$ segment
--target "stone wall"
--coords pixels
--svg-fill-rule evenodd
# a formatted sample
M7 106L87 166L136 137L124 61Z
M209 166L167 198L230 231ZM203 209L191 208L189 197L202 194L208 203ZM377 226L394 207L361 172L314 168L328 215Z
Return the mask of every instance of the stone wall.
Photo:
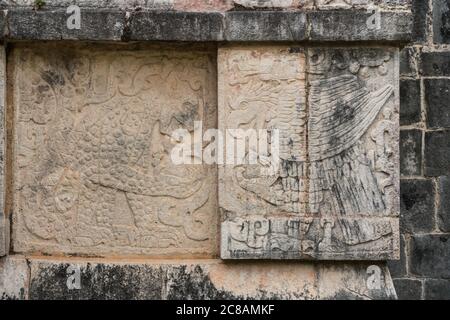
M401 67L401 114L400 118L401 128L401 207L402 257L400 262L394 262L389 264L399 299L450 299L450 165L450 0L416 0L413 4L414 20L414 43L402 50Z
M0 260L0 294L5 298L53 299L58 298L131 298L135 299L208 298L359 299L395 298L390 274L399 298L421 299L450 298L450 169L450 116L448 107L450 81L450 4L448 0L412 0L414 12L413 36L410 32L409 0L177 1L137 1L79 1L84 11L81 30L67 30L65 25L67 1L47 1L44 7L31 9L35 1L1 1L0 27L7 52L1 50L0 89L2 111L7 111L8 144L1 149L2 169L16 174L2 183L14 197L6 196L6 212L0 211L0 256L10 255ZM132 160L151 149L152 167L161 163L160 152L145 144L154 140L154 131L133 127L138 120L158 126L158 137L173 129L172 118L192 130L192 119L203 119L208 127L248 124L240 121L246 119L288 127L282 158L285 164L277 182L271 184L250 172L233 168L227 172L205 166L192 170L188 168L172 180L158 180L136 159L136 165L146 173L140 176L120 164L122 154ZM366 114L363 107L354 115L345 104L337 106L327 100L341 90L344 101L370 97ZM369 3L380 10L380 28L367 29ZM120 112L137 114L129 125L102 100L129 107ZM401 235L399 244L397 219L398 161L401 173ZM123 126L134 148L125 149L113 128ZM349 175L355 185L342 179L342 162L358 170ZM160 40L203 43L192 45L134 43ZM346 111L333 115L334 121L323 120L321 115L338 106ZM291 259L326 260L368 260L364 262L298 262ZM397 152L398 99L400 94L400 160ZM382 283L375 287L367 286L370 269ZM309 136L304 134L302 125L288 123L291 117L308 123ZM224 261L219 259L290 259L286 261ZM280 227L275 239L270 232L261 234L266 225ZM335 133L358 132L362 134L320 134L336 123ZM81 287L68 282L71 275L81 274ZM117 42L121 44L88 44L72 40ZM295 147L308 140L309 152L299 152ZM103 171L92 170L93 164L109 162ZM400 250L400 260L387 263L371 261L396 258ZM151 98L157 102L151 108L141 102ZM97 144L109 144L102 152L95 152ZM327 219L309 218L310 214L329 215ZM413 40L403 51L398 61L398 48ZM90 125L105 116L100 129ZM345 191L331 191L325 186L331 184ZM268 237L276 243L261 249ZM280 63L271 69L267 70L267 61ZM153 211L158 213L160 221L151 221ZM57 120L50 115L61 106ZM100 131L106 143L95 140ZM151 81L158 83L158 90L152 91ZM353 96L345 97L347 88L352 88ZM191 107L201 100L199 111ZM172 176L169 164L163 167ZM298 67L284 70L290 63ZM330 167L336 178L329 178ZM161 100L171 107L162 108ZM164 148L168 143L156 140ZM262 103L265 111L258 116Z

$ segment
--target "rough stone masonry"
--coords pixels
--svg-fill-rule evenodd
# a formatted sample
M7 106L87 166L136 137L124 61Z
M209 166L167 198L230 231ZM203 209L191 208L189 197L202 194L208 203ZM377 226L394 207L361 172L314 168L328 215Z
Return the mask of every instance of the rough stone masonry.
M440 176L446 157L434 154L423 166L413 157L424 152L416 144L418 135L425 131L425 145L446 144L445 130L398 130L401 126L427 119L430 128L446 126L440 110L417 115L413 105L407 112L413 122L404 124L404 99L400 110L400 95L408 96L410 105L418 102L404 90L438 90L428 98L445 95L445 58L438 64L424 58L421 72L435 72L441 83L413 82L400 81L400 70L416 67L413 54L405 65L405 52L415 52L416 46L399 51L417 35L417 2L413 19L409 0L263 1L242 0L129 2L125 1L49 1L45 2L23 1L0 1L1 58L0 77L2 117L0 246L0 295L5 299L396 299L391 269L401 298L415 280L397 270L406 265L408 272L435 274L429 262L449 255L445 240L438 235L400 236L409 226L412 233L425 227L428 202L416 204L422 197L400 195L400 170L411 170L413 177L423 173ZM176 143L171 133L181 129L195 136L200 122L203 130L253 129L279 132L277 166L271 174L264 174L267 164L262 157L257 164L174 164L170 155ZM436 187L419 178L407 194L425 192L428 197ZM436 256L425 257L423 252L437 236ZM420 218L403 219L405 210L415 210ZM399 146L418 153L400 157ZM79 19L74 28L68 22L74 13ZM75 12L66 8L76 3Z

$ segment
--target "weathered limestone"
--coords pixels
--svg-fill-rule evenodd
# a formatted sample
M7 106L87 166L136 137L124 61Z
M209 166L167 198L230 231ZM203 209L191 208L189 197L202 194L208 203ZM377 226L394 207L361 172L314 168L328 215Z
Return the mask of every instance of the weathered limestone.
M13 48L12 59L13 68L11 80L14 86L13 100L15 109L13 170L14 174L14 233L13 246L15 252L33 252L100 255L145 255L171 257L211 257L217 254L216 236L218 223L216 184L216 167L208 165L177 165L172 162L170 154L175 143L170 137L177 128L193 133L195 121L202 121L204 130L216 127L216 80L214 52L207 46L153 46L108 47L98 46L17 45Z
M11 299L28 299L29 270L27 262L24 257L16 255L15 256L11 256L0 258L0 300Z
M58 261L48 259L30 258L31 271L29 295L30 299L190 299L294 299L298 300L311 299L392 299L396 297L388 270L383 264L357 263L351 265L342 263L315 265L311 263L300 263L292 262L280 264L273 262L260 262L256 263L244 262L224 263L219 260L179 261L122 262L118 261L113 262L72 260Z
M223 130L241 128L274 131L279 129L279 140L271 143L279 143L279 160L259 155L257 163L252 164L248 161L232 164L227 163L219 168L219 203L222 212L221 239L221 258L226 259L294 259L354 260L381 260L398 258L399 252L398 196L399 192L398 123L398 50L385 48L323 48L305 49L297 47L249 46L228 46L219 49L219 128ZM245 160L258 151L250 148L246 149Z
M9 245L9 221L6 217L4 202L5 198L5 151L6 147L5 134L5 122L6 88L6 63L5 50L4 46L0 46L0 257L1 257L7 254Z
M138 8L142 9L163 10L177 10L206 11L210 10L217 11L223 11L242 8L249 9L266 9L270 8L285 9L314 8L314 0L150 0L135 0L131 1L127 0L79 0L76 2L80 7L95 8L108 8L133 9ZM370 6L378 6L384 8L410 8L411 0L316 0L315 6L320 9L337 8L343 9L360 8L364 8ZM16 6L29 7L34 6L36 0L1 0L0 6ZM66 7L74 3L72 0L46 0L44 7Z
M4 139L3 115L6 81L4 47L0 53L0 141L9 140L8 155L4 143L0 143L0 206L4 208L4 158L8 156L8 215L0 209L0 256L11 253L0 260L0 298L29 299L391 299L396 297L384 260L399 258L398 46L410 39L412 23L409 0L177 0L169 1L81 0L81 28L67 28L67 7L73 0L49 0L39 9L32 0L0 1L0 40L8 44L8 130L13 134ZM172 137L175 130L183 129L194 141L210 128L218 128L227 138L227 129L255 129L268 131L267 140L279 150L260 155L257 164L205 164L196 155L188 155L195 164L175 164L170 155L178 141ZM64 40L104 41L109 44L68 43ZM250 158L256 151L250 144L241 159ZM13 228L12 247L8 239L10 222ZM202 150L215 144L201 141ZM144 41L178 41L148 44ZM336 260L332 261L296 261L292 260Z

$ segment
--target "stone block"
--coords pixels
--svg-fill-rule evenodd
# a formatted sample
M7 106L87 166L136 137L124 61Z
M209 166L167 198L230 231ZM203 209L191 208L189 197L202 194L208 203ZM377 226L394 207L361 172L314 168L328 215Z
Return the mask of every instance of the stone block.
M228 41L301 41L306 40L307 36L307 25L306 14L298 12L261 11L260 11L235 11L226 13L225 26L225 33L224 38Z
M414 77L416 76L418 71L417 68L417 63L416 63L418 55L418 50L414 47L404 47L400 52L400 75L403 76Z
M446 176L444 177L440 177L438 181L439 198L438 207L438 221L440 230L444 232L450 232L450 176Z
M118 41L122 39L123 31L125 27L125 12L105 9L85 9L80 16L80 29L69 29L67 26L67 20L71 14L67 14L65 9L41 10L35 10L27 8L7 10L8 32L7 37L16 40L91 40Z
M427 279L426 281L425 279L424 292L424 299L429 300L450 300L450 280L442 279Z
M0 300L9 300L13 299L15 300L19 299L22 300L28 298L28 292L29 270L27 262L23 257L19 256L9 256L0 258Z
M53 44L15 46L11 55L14 66L11 80L15 85L13 101L15 110L14 201L15 212L13 245L15 252L38 252L52 254L129 255L142 255L164 257L211 257L217 254L216 234L218 222L216 184L216 169L213 165L181 164L172 161L172 151L177 142L171 138L175 130L180 130L188 136L204 132L195 125L200 120L204 130L217 126L215 52L207 46L142 46L116 47L84 45L64 46Z
M435 278L450 278L450 235L441 234L443 235L436 234L431 235L414 235L411 239L410 256L410 273L420 276Z
M423 134L421 130L415 129L409 130L401 130L400 135L400 171L402 176L418 176L422 174L422 140Z
M406 251L404 235L400 235L400 260L396 260L388 261L387 264L389 270L392 277L394 278L398 278L403 277L407 275L407 256L406 258L407 253Z
M320 48L306 50L294 47L226 46L219 49L219 128L223 131L241 128L269 131L277 150L259 153L257 163L250 163L248 155L257 153L256 149L249 149L247 156L235 157L233 163L227 162L219 168L219 204L222 212L221 239L221 257L225 259L271 259L380 260L389 258L398 259L399 248L398 221L399 208L398 199L399 181L398 162L398 52L394 50L370 49L342 49ZM232 133L229 140L233 142L236 137ZM305 87L310 87L307 98ZM305 82L309 72L309 83Z
M370 23L373 13L368 11L346 10L328 10L324 11L312 11L308 13L308 19L311 21L310 28L309 40L314 41L373 41L377 40L381 41L386 40L400 42L406 42L411 40L412 16L409 12L397 11L381 11L379 14L379 24L372 26Z
M223 14L212 12L208 13L190 12L164 11L139 11L131 13L127 27L124 33L124 39L129 40L145 40L184 41L219 41L223 40Z
M412 41L419 43L426 42L428 33L428 28L427 17L430 10L430 6L429 1L419 0L413 0L412 3L413 20L412 37Z
M433 0L433 27L434 43L438 43L449 44L450 42L450 3L446 0Z
M450 100L450 79L424 79L426 109L427 127L432 129L445 128L450 128L450 107L448 103Z
M400 125L410 125L419 122L421 119L421 91L420 80L414 80L409 79L405 80L400 80Z
M393 280L396 292L399 300L421 300L422 292L422 283L420 280L408 279L395 279Z
M450 76L450 52L441 51L439 52L422 52L420 60L421 62L420 67L420 71L423 76L435 77L442 76Z
M400 226L403 233L415 233L433 232L435 224L434 218L435 214L435 190L432 180L427 180L405 179L401 181L401 211Z
M450 174L450 166L449 162L450 156L450 130L444 130L442 131L433 131L425 133L425 146L424 151L425 159L424 172L425 176L442 176Z

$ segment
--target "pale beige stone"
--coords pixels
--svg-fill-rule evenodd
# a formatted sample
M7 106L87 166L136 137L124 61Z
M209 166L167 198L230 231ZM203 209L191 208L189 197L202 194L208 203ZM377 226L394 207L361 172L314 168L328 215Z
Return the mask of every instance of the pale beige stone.
M219 168L219 204L223 213L221 229L221 257L226 259L299 259L348 260L382 260L399 258L399 171L398 50L383 48L316 48L306 50L294 47L250 46L230 46L219 49L219 126L222 130L244 128L279 130L279 165L273 173L267 174L265 158L259 158L258 164L226 164ZM248 148L246 157L250 156L252 150Z
M171 135L174 130L181 128L193 133L195 121L203 121L203 129L216 127L216 88L215 55L208 47L176 46L69 46L37 45L15 47L12 54L15 120L14 127L14 251L100 255L129 255L209 257L215 255L217 250L216 234L218 221L215 167L206 165L175 165L171 160L170 153L174 145Z
M29 270L27 262L25 258L21 256L8 256L0 259L0 300L11 299L26 299L28 296Z

